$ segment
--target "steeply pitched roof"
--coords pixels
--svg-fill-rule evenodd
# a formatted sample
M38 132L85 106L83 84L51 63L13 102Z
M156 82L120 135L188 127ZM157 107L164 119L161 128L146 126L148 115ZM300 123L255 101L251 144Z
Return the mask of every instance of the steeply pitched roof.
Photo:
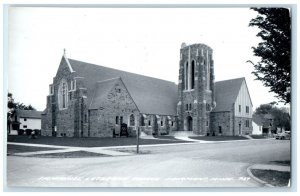
M124 83L129 93L133 99L141 113L151 114L172 115L176 115L177 95L177 85L172 82L150 77L123 71L105 67L93 64L83 62L71 59L69 59L70 64L75 72L75 76L84 77L84 83L88 91L87 100L89 107L94 95L95 88L100 88L100 86L97 87L97 81L109 80L113 78L120 77Z
M101 104L105 99L107 95L107 94L113 87L113 86L116 82L116 81L120 79L121 78L112 78L114 79L104 80L106 81L97 82L94 90L94 94L90 102L89 109L98 109L101 105Z
M221 81L216 82L215 85L215 95L216 107L214 108L212 112L231 111L232 108L235 101L237 97L243 82L246 79L244 78L238 78L234 79Z
M42 112L41 111L29 110L17 110L16 112L17 116L24 118L35 118L40 119L41 117Z

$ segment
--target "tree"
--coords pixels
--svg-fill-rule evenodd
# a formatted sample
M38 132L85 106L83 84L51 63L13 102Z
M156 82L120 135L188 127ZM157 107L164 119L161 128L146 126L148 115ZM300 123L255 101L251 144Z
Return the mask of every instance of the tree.
M7 117L7 132L9 135L11 128L11 126L12 118L15 113L15 107L14 100L11 93L8 93L8 101L7 108L8 106Z
M259 13L255 18L250 21L249 26L253 27L254 26L258 27L260 30L256 36L261 38L262 42L259 43L257 47L252 47L254 55L261 58L260 62L254 63L251 61L246 61L253 64L255 69L252 73L256 76L256 80L259 80L263 82L264 86L270 87L270 92L274 92L277 98L281 101L285 103L290 103L290 91L291 81L290 77L291 65L291 22L290 13L289 9L283 8L250 8Z
M7 130L8 134L10 133L11 125L13 122L13 118L15 114L17 109L26 110L36 110L30 103L28 106L22 103L17 102L17 103L14 102L13 95L12 93L8 93L8 101L7 105L8 109L7 114Z
M285 128L285 130L291 130L290 120L289 109L284 107L279 108L275 106L271 103L269 104L262 104L255 110L254 115L259 115L262 119L265 114L271 114L273 117L273 126L281 128Z
M15 102L15 107L16 109L27 110L36 110L30 103L27 107L25 104L17 102L16 104Z

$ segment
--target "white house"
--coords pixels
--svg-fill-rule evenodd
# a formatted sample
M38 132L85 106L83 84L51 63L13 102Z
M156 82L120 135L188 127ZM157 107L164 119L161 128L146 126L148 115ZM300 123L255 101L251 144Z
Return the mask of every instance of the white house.
M261 120L257 118L256 119L254 114L252 124L253 129L252 134L255 135L262 135L263 131L263 124Z
M11 135L16 135L19 129L20 130L25 130L23 131L30 130L41 130L41 113L43 112L32 110L16 110L16 112L14 116L13 126L12 128Z

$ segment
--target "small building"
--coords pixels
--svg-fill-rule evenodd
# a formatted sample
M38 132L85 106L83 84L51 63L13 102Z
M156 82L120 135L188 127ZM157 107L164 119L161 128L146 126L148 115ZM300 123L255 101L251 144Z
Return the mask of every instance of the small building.
M216 107L212 110L211 115L211 130L212 134L217 135L224 135L228 136L243 135L252 134L252 103L246 82L245 78L239 78L217 82L215 84L215 88L216 96L215 94L216 103Z
M253 115L252 120L253 118L252 122L253 130L252 134L255 135L262 135L263 133L263 119L258 115Z
M41 130L41 113L43 112L32 110L16 110L15 114L13 118L11 135L16 135L20 129L25 131L28 130Z
M261 134L266 136L270 136L277 133L277 129L274 125L273 120L274 122L274 118L273 115L269 114L254 114L253 117L253 121L255 121L255 124L261 129ZM255 133L257 133L257 130L255 130Z

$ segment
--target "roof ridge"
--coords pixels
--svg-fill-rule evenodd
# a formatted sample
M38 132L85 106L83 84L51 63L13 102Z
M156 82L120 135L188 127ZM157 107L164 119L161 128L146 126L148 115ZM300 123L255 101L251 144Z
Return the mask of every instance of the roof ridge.
M241 79L245 79L245 77L241 77L237 78L229 79L217 81L214 83L221 82L229 81Z
M72 67L65 53L64 52L63 56L65 60L66 61L69 68L72 73L75 72Z
M91 63L78 60L74 59L70 59L69 57L69 60L75 61L87 64L96 66L101 67L108 69L109 69L117 71L121 71L126 73L133 74L139 76L141 76L153 79L160 80L166 82L168 82L176 85L176 83L172 81L167 80L159 78L151 77L153 76L148 76L136 73L131 73L133 72L126 71L119 69L108 67L104 66Z

